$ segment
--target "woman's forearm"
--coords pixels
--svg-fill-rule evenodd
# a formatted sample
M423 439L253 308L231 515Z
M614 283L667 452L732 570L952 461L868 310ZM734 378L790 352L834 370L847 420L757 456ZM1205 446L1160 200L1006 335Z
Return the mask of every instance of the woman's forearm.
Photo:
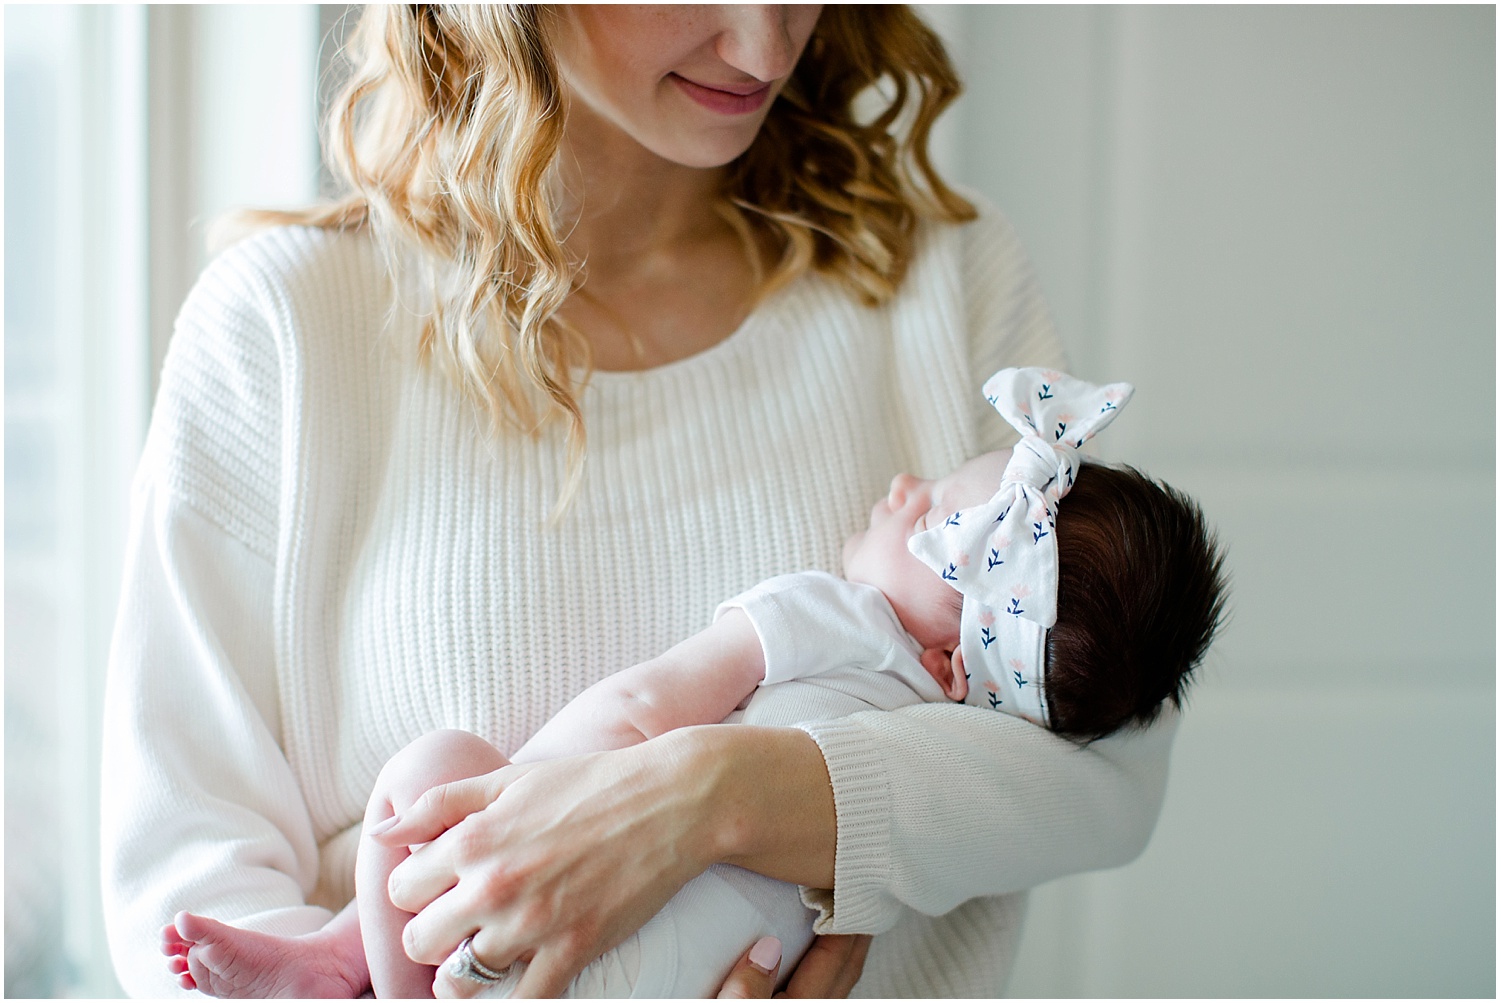
M677 757L678 768L712 781L703 788L706 800L702 808L704 860L733 864L779 880L820 888L832 887L837 829L833 793L821 751L809 735L799 729L746 726L711 726L679 730L656 741L672 744L662 751Z

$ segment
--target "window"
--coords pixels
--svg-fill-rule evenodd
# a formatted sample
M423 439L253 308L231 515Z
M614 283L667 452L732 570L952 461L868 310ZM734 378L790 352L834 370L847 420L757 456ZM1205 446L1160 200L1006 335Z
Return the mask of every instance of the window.
M318 190L315 120L319 41L323 31L319 7L175 7L54 5L5 9L5 530L6 996L112 996L121 994L109 966L99 902L98 787L103 686L127 527L129 485L146 428L154 379L176 309L204 259L202 229L215 215L235 205L304 205Z

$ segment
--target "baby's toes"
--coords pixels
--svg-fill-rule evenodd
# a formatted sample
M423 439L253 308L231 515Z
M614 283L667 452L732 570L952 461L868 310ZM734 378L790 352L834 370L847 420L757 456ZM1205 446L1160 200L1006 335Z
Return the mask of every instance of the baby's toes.
M169 924L161 930L161 951L167 955L181 955L185 954L190 945L181 935L175 924Z
M177 914L170 928L174 929L180 939L191 944L196 942L211 934L217 924L213 921L189 912L183 911Z

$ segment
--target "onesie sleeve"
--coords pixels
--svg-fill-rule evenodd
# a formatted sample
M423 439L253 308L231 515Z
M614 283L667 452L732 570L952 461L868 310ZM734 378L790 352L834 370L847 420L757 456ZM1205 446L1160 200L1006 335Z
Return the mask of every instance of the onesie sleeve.
M881 671L887 669L910 643L887 599L875 588L852 583L823 572L805 572L771 578L718 606L715 618L734 607L745 611L761 640L766 665L762 686L817 675L830 670L853 667Z
M863 712L841 719L800 724L822 749L833 788L838 825L833 890L804 889L804 899L820 913L815 929L821 933L880 933L896 924L905 908L940 916L971 898L1020 891L1067 874L1125 864L1143 851L1161 808L1177 714L1165 713L1150 729L1126 731L1082 747L1014 716L961 705L924 704L889 712ZM967 326L969 359L950 379L957 386L1009 366L1066 367L1066 357L1029 260L1008 222L979 198L980 218L957 229L962 317ZM977 391L972 396L980 450L1000 449L1016 438Z
M184 306L167 360L144 454L134 486L121 601L111 648L105 705L101 826L104 913L112 958L121 984L132 996L187 996L169 973L159 945L161 927L184 909L268 931L297 935L321 927L331 913L305 904L318 872L318 847L299 786L278 743L280 729L272 622L280 448L279 359L262 295L240 256L211 266Z

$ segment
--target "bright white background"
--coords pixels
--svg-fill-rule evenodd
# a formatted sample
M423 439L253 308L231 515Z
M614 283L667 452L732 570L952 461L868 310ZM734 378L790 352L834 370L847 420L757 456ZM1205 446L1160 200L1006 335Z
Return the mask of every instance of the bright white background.
M1012 993L1031 996L1495 995L1495 32L1493 8L1010 8L929 7L970 87L940 135L942 163L1006 210L1032 250L1080 376L1134 381L1139 396L1101 446L1197 495L1227 540L1235 583L1234 621L1211 656L1180 733L1164 817L1145 856L1122 870L1060 881L1037 891ZM96 914L98 702L118 572L127 488L170 318L202 260L203 223L231 205L299 205L317 192L315 113L320 43L338 7L6 8L6 995L112 995Z

